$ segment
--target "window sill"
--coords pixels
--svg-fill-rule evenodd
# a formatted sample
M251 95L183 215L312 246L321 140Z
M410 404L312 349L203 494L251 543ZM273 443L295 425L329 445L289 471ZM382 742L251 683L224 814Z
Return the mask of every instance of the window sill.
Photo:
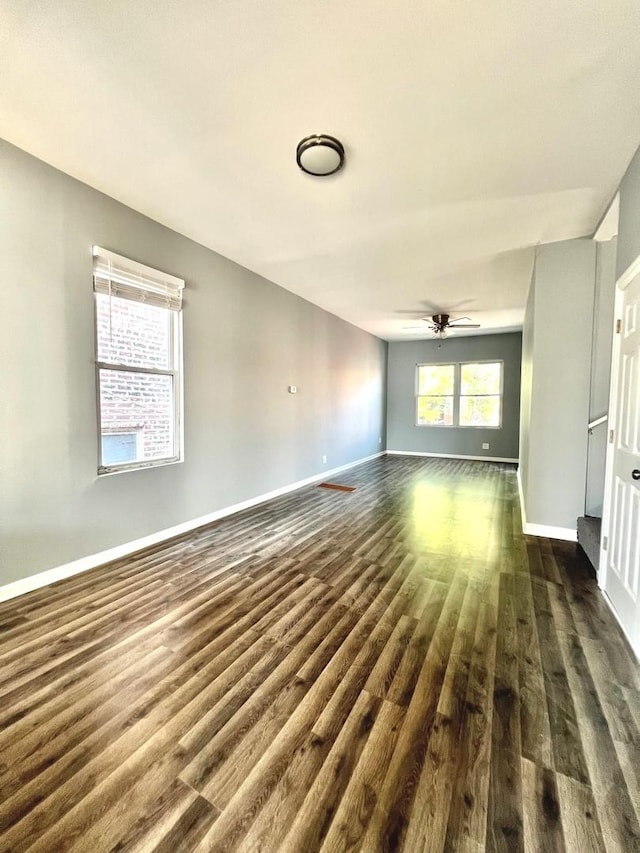
M474 426L470 425L446 424L422 424L416 423L415 426L419 428L453 429L462 429L485 430L492 430L494 431L503 429L502 425L498 426Z
M126 464L115 466L100 466L97 473L99 478L139 470L169 466L183 463L184 458L173 458L154 461Z

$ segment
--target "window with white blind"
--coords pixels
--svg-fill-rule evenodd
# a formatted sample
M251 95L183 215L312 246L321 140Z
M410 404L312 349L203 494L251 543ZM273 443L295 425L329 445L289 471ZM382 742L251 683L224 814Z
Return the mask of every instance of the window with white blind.
M416 368L416 426L428 426L487 428L502 428L503 361L481 362L418 364Z
M96 350L96 375L99 429L99 454L98 473L103 474L176 462L182 460L182 293L185 281L94 246L94 275Z

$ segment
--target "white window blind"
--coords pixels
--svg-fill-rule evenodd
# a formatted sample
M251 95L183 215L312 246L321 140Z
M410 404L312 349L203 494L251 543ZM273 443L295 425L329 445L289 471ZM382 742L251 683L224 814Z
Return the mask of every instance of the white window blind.
M97 246L93 246L94 266L94 292L130 300L176 311L180 311L182 307L182 292L184 288L184 280L159 271L121 256Z

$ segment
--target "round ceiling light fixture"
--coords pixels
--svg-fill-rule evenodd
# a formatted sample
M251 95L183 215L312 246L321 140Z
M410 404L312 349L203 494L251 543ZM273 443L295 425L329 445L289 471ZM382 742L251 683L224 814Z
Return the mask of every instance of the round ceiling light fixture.
M337 172L343 167L345 160L345 152L342 143L334 137L324 134L319 134L306 137L298 143L296 154L297 163L301 170L313 176L328 176Z

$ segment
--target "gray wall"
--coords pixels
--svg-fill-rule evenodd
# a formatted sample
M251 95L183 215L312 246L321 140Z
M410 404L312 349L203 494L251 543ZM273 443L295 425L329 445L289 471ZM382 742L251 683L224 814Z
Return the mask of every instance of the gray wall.
M597 243L591 367L590 403L589 420L593 420L608 412L612 343L614 319L615 290L616 240ZM608 427L606 422L594 428L593 433L588 437L588 453L586 495L585 504L586 514L601 517L603 508L605 477L605 470Z
M523 409L523 418L530 418L522 427L529 435L521 460L521 470L527 523L575 530L577 517L584 513L587 454L587 426L589 414L592 333L594 301L596 250L595 243L585 238L537 247L533 286L533 308L525 318L524 340L533 339L530 410Z
M0 584L122 544L322 472L322 455L328 455L326 470L384 450L386 344L237 265L61 173L5 143L0 143L0 259L4 315L0 409ZM97 435L93 351L94 345L91 247L94 243L186 279L184 322L185 392L185 462L175 465L97 478ZM297 396L286 393L289 383L300 387Z
M531 416L534 347L535 309L535 265L534 267L525 310L522 343L520 428L520 444L519 449L521 462L519 469L523 492L526 493L528 481L528 464L522 464L524 460L528 460L530 444L529 439L529 432Z
M617 259L616 266L617 272L616 279L620 277L640 254L640 148L638 148L620 184L620 204L618 234Z
M495 334L446 339L439 348L436 340L389 343L388 386L387 438L389 450L440 453L456 455L518 458L521 343L521 333ZM455 428L416 426L415 375L417 364L432 362L454 362L492 359L504 361L503 425L501 429ZM481 449L484 442L491 444L488 450Z

